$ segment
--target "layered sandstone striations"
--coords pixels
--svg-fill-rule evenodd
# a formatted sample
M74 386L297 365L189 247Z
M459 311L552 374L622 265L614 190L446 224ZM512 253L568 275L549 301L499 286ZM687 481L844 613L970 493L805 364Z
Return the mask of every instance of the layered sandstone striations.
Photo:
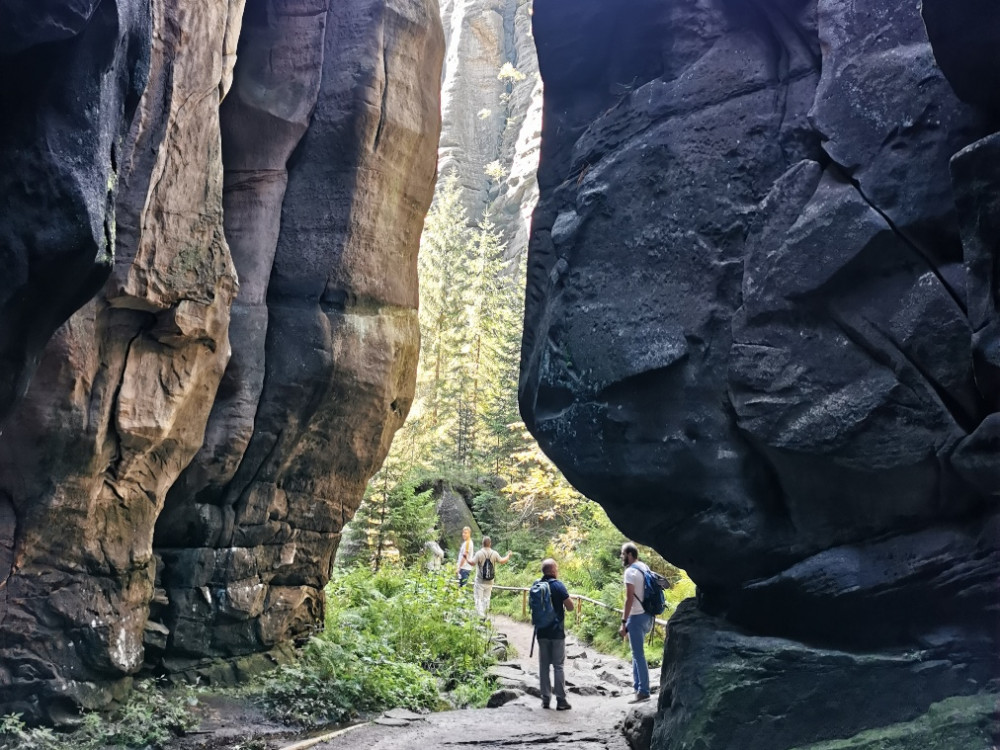
M226 230L240 274L241 290L233 309L232 357L209 421L205 445L171 491L154 539L168 603L158 615L169 632L162 654L171 671L196 666L202 658L251 654L312 630L321 625L323 592L342 527L358 507L366 482L381 463L412 402L418 348L416 248L435 180L435 149L440 128L438 89L443 44L435 3L374 0L350 3L252 2L248 3L233 90L223 107Z
M997 672L1000 465L997 252L997 122L980 85L991 58L981 44L963 65L937 65L929 39L953 39L954 21L935 29L931 13L885 1L856 7L833 1L635 3L626 13L605 3L538 0L533 23L545 89L539 204L533 218L521 384L522 414L542 446L579 488L602 503L619 526L687 570L699 586L699 598L671 628L654 740L655 747L799 747L841 738L850 746L935 747L923 741L943 710L954 721L936 739L943 748L990 732L985 711ZM859 693L853 702L840 700L848 685Z
M115 156L120 177L113 211L57 215L50 228L77 231L83 221L108 222L117 239L113 273L96 298L69 319L46 348L30 388L0 438L0 702L6 711L59 721L78 706L101 705L125 688L144 662L179 671L204 659L259 652L321 624L322 589L341 526L349 518L410 404L416 362L416 247L433 186L439 118L437 85L443 45L436 3L392 0L340 3L291 1L224 0L196 4L154 0L146 18L148 84L131 128ZM92 128L83 121L72 123L80 151L62 155L66 164L84 163ZM46 238L49 224L40 220L23 228ZM113 36L103 37L103 50L128 50Z

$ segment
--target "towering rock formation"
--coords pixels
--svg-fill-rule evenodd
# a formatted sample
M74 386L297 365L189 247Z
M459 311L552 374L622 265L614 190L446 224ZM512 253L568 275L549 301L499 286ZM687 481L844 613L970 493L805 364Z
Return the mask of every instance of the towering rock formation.
M151 55L135 54L122 19L115 35L92 20L64 59L46 75L53 80L93 76L82 63L101 59L109 110L83 106L87 117L67 122L63 88L40 89L9 153L17 155L18 139L51 147L47 129L65 130L66 150L42 156L79 172L38 183L57 198L16 191L45 170L43 160L18 162L1 184L27 207L9 236L37 235L51 242L32 263L72 246L91 263L118 230L113 273L98 295L62 327L45 350L29 390L0 438L0 710L58 722L77 707L101 705L125 689L145 659L175 671L209 658L258 652L321 624L322 591L340 527L353 511L410 404L416 362L416 251L422 219L431 197L439 122L438 89L443 41L434 0L248 1L243 35L244 0L193 3L153 0L137 49L153 40ZM35 294L65 285L66 294L38 308L50 329L59 321L48 313L80 302L96 284L81 260L63 280L49 281L31 265ZM17 309L3 339L41 347L44 325L18 331ZM128 123L130 80L148 82L127 140L115 135ZM28 24L22 38L50 41L76 28L52 10L55 37ZM131 4L93 2L93 18L134 11ZM90 141L98 135L115 154L110 167ZM233 82L238 40L241 57L232 95L220 112L221 100ZM4 26L4 44L17 53L18 38ZM56 201L60 192L84 195L77 203ZM21 305L26 290L13 287L7 298ZM99 179L101 203L91 201Z
M447 46L442 82L443 125L439 154L439 177L457 173L470 219L477 221L487 213L502 231L511 256L526 252L530 216L537 199L536 174L541 123L542 87L531 29L531 0L443 0L441 8ZM493 163L495 168L488 175L484 169Z
M22 396L44 346L57 327L98 290L111 270L115 231L115 199L130 145L126 137L148 74L150 48L150 0L84 1L66 5L56 0L3 0L0 4L0 150L0 193L5 200L0 222L0 433L17 400Z
M164 651L171 672L215 656L251 654L315 629L322 619L322 595L342 528L356 510L368 479L379 467L412 402L418 348L416 248L435 180L435 147L440 126L437 87L443 45L433 3L363 1L341 4L318 0L304 13L302 2L252 2L248 5L233 91L222 109L226 176L226 229L240 273L241 290L234 307L231 362L214 405L204 446L170 492L166 510L157 527L155 545L164 562L163 583L168 601L161 620L170 632Z
M953 39L954 22L924 25L918 8L882 0L859 6L826 0L635 2L627 10L598 1L537 0L534 27L545 91L539 202L532 225L521 387L522 414L541 445L579 489L600 502L619 526L689 571L700 592L671 622L654 738L656 748L811 747L987 747L997 672L1000 467L998 349L997 121L978 82L991 55L965 59L953 46L940 54L964 64L944 65L963 104L938 66L928 39ZM977 28L971 15L956 25Z
M229 309L237 284L222 228L222 180L218 109L225 75L226 43L237 29L242 3L222 1L189 7L153 2L150 82L141 100L117 201L117 245L112 276L99 295L64 324L45 350L32 385L0 441L0 494L13 510L3 520L12 551L0 573L2 636L0 651L0 702L10 709L58 721L65 710L107 702L142 664L144 633L153 586L152 531L167 490L201 443L205 420L228 356L227 332Z

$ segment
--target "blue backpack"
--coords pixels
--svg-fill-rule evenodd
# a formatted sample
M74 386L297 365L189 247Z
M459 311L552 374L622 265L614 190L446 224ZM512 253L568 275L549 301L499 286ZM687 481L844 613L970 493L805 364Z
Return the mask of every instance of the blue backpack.
M528 602L531 613L532 622L536 630L548 628L557 622L556 612L552 600L549 583L542 578L532 584L528 596Z
M636 569L643 573L644 581L644 593L642 603L643 610L648 614L657 615L663 613L665 606L665 600L664 589L667 582L666 579L648 569L644 570L632 564Z

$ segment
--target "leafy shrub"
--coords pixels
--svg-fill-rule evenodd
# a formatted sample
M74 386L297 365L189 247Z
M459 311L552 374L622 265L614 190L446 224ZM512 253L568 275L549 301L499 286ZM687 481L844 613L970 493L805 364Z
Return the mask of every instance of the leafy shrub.
M501 67L497 77L499 80L512 83L523 81L526 77L526 75L517 69L510 61L504 63Z
M507 170L501 163L499 160L495 160L484 166L484 173L493 180L499 182L507 175Z
M375 574L363 567L336 571L327 589L328 608L324 633L308 642L297 662L279 669L254 688L272 714L291 723L337 723L361 713L402 706L413 710L445 708L449 703L441 696L439 685L454 691L450 703L483 706L494 686L485 676L494 659L489 655L487 636L463 595L446 576L413 569L385 567Z
M436 707L438 700L436 684L432 676L417 666L395 659L387 646L369 643L364 654L322 638L313 638L304 649L298 662L281 669L278 674L268 679L263 701L274 715L286 721L299 724L340 722L362 712L397 706L415 709Z
M27 728L19 714L11 714L0 718L0 750L96 750L109 747L130 748L156 748L198 726L191 709L197 702L191 693L158 689L154 682L138 682L127 700L107 716L92 712L84 714L80 728L71 732L57 732L47 727Z

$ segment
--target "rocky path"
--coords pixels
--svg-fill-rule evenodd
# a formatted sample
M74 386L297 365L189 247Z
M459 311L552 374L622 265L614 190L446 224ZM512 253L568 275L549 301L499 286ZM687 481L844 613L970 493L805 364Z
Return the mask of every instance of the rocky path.
M498 705L494 708L459 710L425 715L399 710L390 711L372 723L353 728L311 747L321 750L427 750L433 748L478 748L482 750L543 750L572 744L576 750L627 750L643 746L642 727L650 725L656 699L637 707L627 703L631 697L631 667L620 660L590 651L571 638L567 642L566 678L571 710L559 712L542 708L539 698L537 656L528 658L532 627L497 615L493 620L494 630L505 635L517 654L493 669L502 686L490 702ZM651 673L654 685L658 675Z

